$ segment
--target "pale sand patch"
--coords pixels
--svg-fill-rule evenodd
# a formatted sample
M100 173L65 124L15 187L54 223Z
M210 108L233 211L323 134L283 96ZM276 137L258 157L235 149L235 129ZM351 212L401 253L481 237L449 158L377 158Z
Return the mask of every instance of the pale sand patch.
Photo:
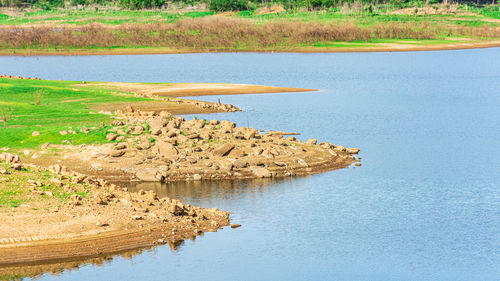
M120 91L127 92L138 93L146 95L156 95L170 97L197 96L216 95L225 95L248 94L267 93L298 92L315 91L311 89L298 88L278 87L258 85L240 84L212 83L184 83L158 84L136 83L110 82L78 84L74 86L107 86L116 88Z

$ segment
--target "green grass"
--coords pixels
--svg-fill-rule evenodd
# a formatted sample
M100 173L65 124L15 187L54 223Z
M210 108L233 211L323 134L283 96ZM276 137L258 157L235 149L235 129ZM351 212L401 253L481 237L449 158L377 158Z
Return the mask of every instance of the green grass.
M104 9L96 12L94 9L86 8L88 9L69 9L41 10L33 12L24 12L17 16L8 16L4 14L0 14L0 25L13 25L50 23L59 24L68 24L83 25L91 23L101 23L115 25L129 23L173 22L183 18L192 18L208 16L214 14L213 12L197 11L182 13L176 13L164 11L152 10L140 10L136 11Z
M0 127L0 147L8 146L12 149L31 148L38 148L42 143L61 144L64 140L76 145L86 143L99 143L104 142L109 126L105 126L86 134L81 133L75 134L62 135L58 132L65 130L70 126L76 131L83 127L98 127L101 122L108 124L113 122L109 115L96 113L95 107L113 103L128 103L149 100L126 94L118 94L112 91L91 86L85 87L75 87L74 84L82 82L69 81L25 80L0 78L0 108L14 110L12 117L7 123L7 128L3 128L3 123ZM41 96L40 105L36 105L37 96ZM41 132L39 136L32 136L33 131Z
M48 172L35 172L28 169L23 169L19 171L16 171L10 168L8 164L0 164L0 167L6 168L10 173L1 177L8 180L0 182L0 208L16 208L25 203L33 203L35 200L40 202L57 200L56 201L60 204L67 202L72 194L77 194L83 197L87 196L89 192L87 185L81 185L81 187L69 181L65 183L75 191L66 192L63 188L50 183L50 179L54 176ZM32 180L39 181L44 184L42 187L37 187L38 190L45 192L51 192L53 196L45 195L47 194L34 196L29 188L28 180Z

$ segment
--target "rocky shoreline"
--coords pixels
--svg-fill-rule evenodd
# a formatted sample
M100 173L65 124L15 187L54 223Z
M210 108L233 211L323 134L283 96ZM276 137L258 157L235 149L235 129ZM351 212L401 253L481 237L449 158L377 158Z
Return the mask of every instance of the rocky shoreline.
M45 151L52 147L60 151L56 161L82 174L92 174L105 179L115 181L143 181L150 182L189 181L283 177L311 174L346 167L360 161L355 156L360 150L356 148L347 148L326 142L319 143L314 139L303 142L292 136L284 137L289 133L272 131L264 134L253 128L237 127L235 123L224 120L186 120L182 117L175 117L167 112L150 112L138 111L129 106L124 112L120 111L113 115L114 121L106 136L108 143L103 145L54 145L46 144L41 148L46 157L40 157L36 154L26 161L36 162L46 162L51 153Z
M152 191L129 192L127 188L123 188L99 178L74 172L59 164L53 165L47 168L21 162L19 156L5 152L0 154L0 161L8 164L7 169L0 168L0 182L20 184L17 181L27 175L30 179L23 183L29 190L29 201L15 208L0 208L0 220L2 224L0 231L0 266L92 257L143 247L174 242L217 230L229 224L229 213L215 208L209 209L192 206L167 197L160 198ZM61 196L67 198L62 201Z

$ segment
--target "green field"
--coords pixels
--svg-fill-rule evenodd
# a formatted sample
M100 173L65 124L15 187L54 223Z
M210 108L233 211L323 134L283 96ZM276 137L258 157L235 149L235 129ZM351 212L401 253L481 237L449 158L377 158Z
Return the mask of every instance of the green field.
M101 108L107 104L120 103L131 103L141 101L147 101L148 99L95 87L75 87L74 85L82 82L70 81L27 80L0 78L0 109L6 112L12 111L12 117L7 122L7 128L2 127L4 123L0 123L0 147L8 147L14 150L22 148L39 148L43 143L60 144L69 142L76 145L86 143L102 143L106 141L105 137L112 121L109 115L97 113L96 106ZM84 126L89 127L99 127L95 130L91 130L88 134L79 133L75 134L61 135L59 131L68 130L69 126L77 132ZM40 136L31 136L34 131L40 132ZM99 128L101 121L105 124L104 128Z

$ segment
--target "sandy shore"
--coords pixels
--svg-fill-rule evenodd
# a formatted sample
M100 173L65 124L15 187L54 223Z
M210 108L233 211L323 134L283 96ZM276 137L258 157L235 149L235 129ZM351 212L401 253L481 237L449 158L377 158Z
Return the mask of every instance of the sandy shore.
M301 88L279 87L259 85L241 84L217 83L156 83L152 84L148 83L136 83L114 82L96 82L88 84L76 84L75 87L85 87L92 86L109 87L120 91L138 93L148 96L181 97L197 96L220 95L256 94L273 93L300 92L305 92L314 91L316 90Z
M53 55L68 56L111 55L137 55L160 54L175 54L231 52L260 52L264 53L271 52L298 53L338 53L361 52L395 52L452 50L468 49L485 48L500 47L500 40L490 40L492 41L470 42L464 42L422 45L390 43L374 43L373 46L361 47L339 47L331 48L313 47L261 50L263 49L240 49L236 50L230 49L182 49L160 48L142 48L130 49L126 48L106 49L97 49L89 50L85 49L75 50L18 50L0 50L0 55L5 56L55 56Z

